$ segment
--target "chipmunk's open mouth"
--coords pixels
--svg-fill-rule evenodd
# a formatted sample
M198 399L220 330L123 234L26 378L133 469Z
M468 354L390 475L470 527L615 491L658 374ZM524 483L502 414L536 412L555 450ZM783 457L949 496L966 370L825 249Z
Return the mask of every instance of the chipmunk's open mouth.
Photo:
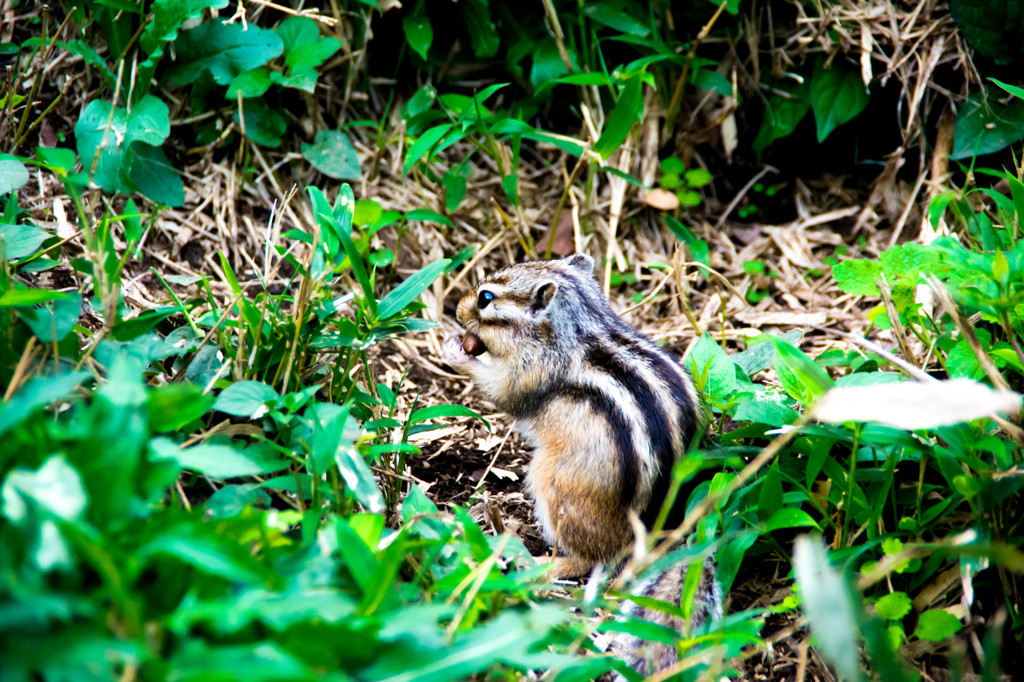
M461 345L463 350L470 356L477 357L488 351L487 348L483 341L476 335L471 332L467 332L463 337Z

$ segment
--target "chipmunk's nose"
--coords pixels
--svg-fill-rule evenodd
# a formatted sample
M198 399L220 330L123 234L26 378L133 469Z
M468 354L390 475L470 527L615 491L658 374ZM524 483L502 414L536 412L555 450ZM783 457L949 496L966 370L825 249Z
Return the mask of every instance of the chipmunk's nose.
M474 319L476 310L475 305L475 296L471 294L462 298L457 306L456 317L461 324L466 325Z

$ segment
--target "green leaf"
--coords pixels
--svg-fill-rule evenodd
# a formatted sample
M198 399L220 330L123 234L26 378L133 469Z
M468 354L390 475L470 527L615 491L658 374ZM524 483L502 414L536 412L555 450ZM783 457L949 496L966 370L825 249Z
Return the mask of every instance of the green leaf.
M810 99L805 88L800 88L790 97L783 97L777 94L770 97L766 106L761 125L752 146L754 151L759 155L774 141L788 136L794 132L811 107Z
M950 13L957 27L968 44L980 54L1004 64L1009 64L1024 55L1021 38L1024 27L1024 7L1016 0L950 0Z
M227 5L229 0L155 0L150 9L153 15L152 21L147 24L140 39L140 44L145 52L150 55L167 43L176 39L180 30L188 20L200 17L205 9L224 9Z
M203 387L194 384L182 383L175 383L162 386L147 393L147 400L150 430L158 433L175 431L202 417L213 405L215 400L213 396L203 394Z
M795 422L800 417L797 412L781 404L764 400L743 403L736 410L733 418L737 421L748 421L776 427L781 427ZM762 344L771 348L771 344Z
M651 32L650 28L641 21L630 14L629 10L636 6L605 2L587 3L583 8L584 15L597 22L623 33L642 38L648 36Z
M956 616L944 610L938 609L932 609L922 613L914 633L919 639L935 642L941 641L952 636L961 629L961 622Z
M71 331L81 312L82 301L80 293L74 292L55 299L48 305L41 308L21 308L16 311L17 315L28 325L38 340L45 344L53 343L64 339Z
M844 292L856 295L875 296L880 296L875 282L882 273L882 265L876 261L855 259L843 261L833 267L833 275L839 289Z
M861 680L858 641L858 618L851 587L848 582L830 566L827 554L820 541L809 536L801 536L796 539L793 561L802 599L801 606L807 617L820 651L836 668L841 678L848 680Z
M901 619L911 611L912 606L912 602L906 593L897 591L886 595L880 598L876 603L875 607L877 615L882 618L888 620L896 620Z
M705 169L701 168L695 168L686 171L684 175L686 182L690 187L699 188L707 185L712 181L713 177L711 173Z
M274 30L261 28L251 23L245 25L241 22L228 24L223 21L209 21L182 32L175 43L176 65L169 70L168 79L174 83L185 85L193 83L204 74L209 74L216 83L226 85L243 72L265 64L283 53L283 41Z
M169 460L177 463L180 467L197 471L216 478L228 478L268 474L287 468L288 462L279 458L271 452L248 448L244 451L225 445L202 444L182 449L177 443L165 438L155 438L150 442L151 456L157 460Z
M458 4L468 31L475 56L480 59L488 59L496 55L500 44L500 37L491 17L490 4L485 0L460 0Z
M0 160L0 196L7 194L24 186L29 181L29 175L28 171L22 162L16 159L10 158Z
M1024 139L1024 100L1016 99L1005 105L998 102L990 87L983 92L971 95L959 110L954 131L954 146L951 158L962 159L997 152Z
M442 179L445 191L445 207L447 212L451 213L455 211L466 195L468 184L469 167L464 163L449 169L444 175Z
M426 61L428 52L433 40L433 28L425 12L426 2L418 2L414 11L404 17L402 24L407 43L422 59Z
M75 126L75 132L78 152L86 172L90 172L95 164L94 182L106 191L129 194L137 189L137 184L130 174L132 161L131 153L142 155L143 169L138 172L141 178L158 159L167 165L166 157L159 159L146 149L133 149L133 143L142 143L155 147L161 145L170 133L169 111L167 105L155 97L146 95L129 110L122 108L114 108L111 103L103 100L94 100L87 105Z
M477 412L469 408L459 405L447 404L449 405L435 405L415 410L410 416L408 420L409 425L438 418L447 417L468 417L477 419L483 422L490 431L490 424Z
M1010 94L1020 99L1024 99L1024 88L1023 88L1005 83L995 78L991 77L988 79Z
M25 224L0 224L0 257L10 260L25 258L35 253L46 239L51 238L51 234L33 225ZM9 290L0 296L0 306L7 295L15 291Z
M408 211L405 215L408 220L423 221L427 221L434 222L445 225L448 227L454 227L452 221L448 218L435 211L429 209L421 208Z
M268 410L267 403L276 403L280 396L273 388L263 382L247 380L233 383L221 392L213 405L213 409L233 416L254 419L262 417Z
M50 457L37 471L20 468L12 469L4 479L2 492L3 514L11 521L19 525L29 519L29 503L55 517L68 521L79 519L87 506L87 496L79 474L61 454Z
M33 536L31 550L33 561L40 570L45 572L57 567L71 567L73 563L70 549L53 518L74 522L82 516L88 501L85 489L80 475L61 455L51 457L36 471L18 468L11 471L5 477L0 495L3 513L14 525L23 527Z
M781 529L804 527L814 528L820 531L820 526L809 514L801 509L795 508L781 508L774 512L765 525L766 532L772 532Z
M241 73L233 79L230 83L225 96L229 101L236 101L239 93L245 98L251 98L260 97L265 94L272 84L270 73L266 66L259 66Z
M257 99L244 100L241 108L234 116L234 120L242 126L246 137L261 145L276 148L280 145L288 124L287 119L283 114L276 110L268 108L263 102Z
M328 176L337 179L359 179L362 175L359 160L353 145L345 133L333 130L322 130L317 133L313 144L302 144L301 149L302 155L318 170Z
M439 141L453 128L453 124L443 124L431 128L423 132L419 137L408 149L403 169L403 174L408 174L413 164L421 158Z
M35 411L56 401L64 399L84 381L92 376L90 372L82 370L45 378L37 376L31 379L6 402L0 405L0 436L21 422Z
M401 510L402 521L407 522L417 515L423 515L438 514L438 507L422 492L418 486L413 485L409 487L409 491L402 503Z
M735 365L725 352L707 332L692 345L685 359L693 377L707 377L702 390L708 394L712 401L720 403L724 402L728 395L732 393L736 385Z
M214 535L198 524L184 523L161 532L156 538L135 551L134 559L145 564L150 557L157 556L173 557L208 575L218 576L230 581L244 583L256 583L262 581L261 568L244 547L239 546L234 539Z
M181 206L184 202L184 188L182 180L161 148L141 142L134 142L129 148L126 157L128 176L141 192L152 201L170 206Z
M639 72L632 75L626 80L619 97L612 111L607 120L602 134L594 146L594 151L600 155L603 160L607 160L621 145L625 140L633 124L638 121L643 111L643 73Z
M826 372L798 348L781 339L770 337L771 343L775 346L776 356L775 366L780 382L789 395L807 406L834 386L833 382Z
M819 60L816 64L810 88L810 103L815 116L818 142L823 142L834 129L856 117L868 104L869 96L858 71L834 64L831 69L825 70L823 60Z
M395 316L416 299L444 270L450 261L446 259L440 259L429 264L410 276L388 294L380 301L377 313L378 320L387 320Z

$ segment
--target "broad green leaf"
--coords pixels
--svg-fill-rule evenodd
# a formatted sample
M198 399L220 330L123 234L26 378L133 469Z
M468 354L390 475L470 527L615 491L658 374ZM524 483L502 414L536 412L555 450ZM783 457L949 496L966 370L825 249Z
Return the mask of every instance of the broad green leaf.
M832 68L825 70L823 60L819 60L816 64L810 88L810 103L815 116L818 142L823 142L835 128L853 119L868 105L869 97L859 72L834 63Z
M1016 99L1005 105L1000 103L989 87L984 92L971 95L959 110L954 131L954 147L950 158L961 159L997 152L1024 139L1024 100Z
M445 191L445 196L446 210L450 213L454 212L462 201L466 194L468 186L469 167L464 163L449 169L444 175L442 179Z
M428 515L438 513L438 508L416 485L412 485L402 504L401 510L402 520L406 522L410 521L415 515Z
M168 158L160 147L140 142L134 142L130 146L126 155L128 175L140 192L153 201L171 206L181 206L184 202L184 186L181 178L172 166Z
M523 610L506 610L469 631L457 635L451 642L441 646L424 646L425 633L440 630L440 617L450 618L450 612L432 605L407 607L390 615L378 637L387 644L389 655L376 658L371 666L363 670L360 677L378 682L412 682L420 680L462 680L487 670L499 662L522 670L562 668L572 665L576 659L568 655L552 653L536 644L554 634L566 621L568 614L564 608L556 605L539 605Z
M713 179L712 173L702 168L694 168L685 172L684 176L687 184L691 187L702 187L708 185Z
M203 395L203 387L194 384L184 383L175 383L162 386L147 393L149 424L152 431L159 433L178 430L206 414L213 405L215 400L213 396Z
M806 512L801 509L795 508L781 508L774 512L765 525L765 531L770 532L781 529L796 528L802 527L807 528L814 528L820 530L819 524Z
M888 620L896 620L901 619L911 611L912 603L906 593L897 591L886 595L882 597L876 602L875 607L877 615L882 618Z
M932 609L922 613L914 633L917 638L928 641L937 642L949 638L961 629L961 622L957 617L947 611L939 609Z
M36 156L37 160L52 170L56 169L55 172L62 172L61 177L65 177L74 170L77 159L74 150L68 148L60 147L49 148L39 146L36 150Z
M500 44L500 36L491 18L490 5L486 0L461 0L458 4L468 31L475 56L480 59L488 59L496 55Z
M1024 26L1024 7L1016 0L949 0L950 14L963 37L970 46L980 54L993 59L1002 64L1010 64L1024 56L1024 49L1021 42L1021 33Z
M35 253L46 239L51 238L51 234L33 225L31 224L0 224L0 257L10 260L25 258ZM9 290L0 296L0 306L7 295L12 293L16 290Z
M362 455L354 446L345 446L344 441L335 454L335 463L348 489L359 503L366 509L373 513L381 513L385 510L384 500L380 492L377 481Z
M288 124L287 119L281 112L268 107L259 99L244 100L241 109L235 113L234 119L243 129L246 137L261 145L276 148L280 145Z
M0 159L0 196L7 194L24 186L29 181L29 175L28 171L22 162L13 158Z
M875 296L881 296L875 283L882 272L882 265L876 261L856 259L843 261L833 267L833 276L839 289L844 292L856 295Z
M225 96L229 101L237 101L239 92L244 99L260 97L265 94L272 84L270 73L266 66L259 66L241 73L233 79L230 83Z
M140 44L146 53L152 55L159 48L165 44L176 39L180 30L189 19L200 17L205 9L224 9L227 5L229 0L154 0L150 9L153 15L152 21L147 23L140 39Z
M800 88L789 97L774 95L769 98L759 130L753 144L754 151L759 155L774 141L788 136L794 132L809 110L811 105L810 99L805 88Z
M630 14L629 10L635 7L630 5L603 2L587 3L583 8L584 15L597 22L623 33L639 37L646 37L651 33L651 29L644 23Z
M814 402L835 385L826 372L805 354L793 345L781 339L770 337L771 343L775 346L776 354L775 369L786 392L806 406Z
M70 333L81 312L82 301L80 293L74 292L55 299L46 306L39 308L20 308L15 312L30 328L35 336L43 343L47 344L62 340Z
M71 568L73 564L71 551L53 518L74 522L82 516L88 501L85 488L78 472L60 455L50 457L36 472L20 468L10 471L5 477L0 495L4 515L14 524L21 527L34 536L31 545L31 552L34 564L43 572L59 567Z
M173 557L204 573L240 583L257 583L263 579L261 567L245 548L238 545L234 539L214 535L198 524L184 523L175 527L163 530L156 538L136 550L134 557L136 561L145 562L154 556Z
M775 351L769 340L769 335L762 335L750 340L748 348L738 353L734 353L730 356L734 363L742 369L747 376L751 377L758 372L773 367ZM801 340L803 335L799 330L794 330L778 336L791 344L798 344Z
M226 388L217 396L213 409L233 416L257 419L263 416L268 410L267 403L276 403L280 396L273 388L263 382L247 380L234 383Z
M611 113L606 121L604 129L600 137L594 146L594 151L600 155L602 159L607 160L621 145L625 140L633 124L638 121L643 111L643 73L639 72L630 76L626 81Z
M353 145L345 133L333 130L322 130L317 133L313 144L302 144L301 149L302 155L318 170L328 176L337 179L359 179L362 175L359 160Z
M404 17L402 24L405 37L408 44L423 60L427 60L427 54L433 41L433 29L425 11L426 2L417 2L415 10Z
M362 226L375 223L383 217L383 210L380 204L376 200L370 199L361 199L356 201L354 209L352 221L355 225Z
M20 524L28 520L29 503L51 515L67 521L73 521L79 518L85 510L88 500L80 475L66 460L62 455L53 455L36 471L19 468L9 472L4 479L2 491L3 514L14 523Z
M446 259L440 259L429 264L411 275L382 299L379 304L377 312L378 319L386 320L400 313L404 308L415 300L445 269L450 261Z
M130 174L132 161L129 150L135 142L157 147L162 144L170 132L169 111L167 105L155 97L146 95L130 109L114 108L111 103L103 100L94 100L87 105L75 126L77 149L87 174L95 168L92 180L106 191L129 194L137 189L137 184ZM150 170L148 166L155 163L153 154L144 150L137 153L142 156L144 169L139 171L140 177ZM166 156L161 161L167 163Z
M725 352L709 334L705 333L697 342L692 345L685 358L686 364L695 378L707 377L702 389L713 401L721 403L732 393L736 385L736 366Z
M271 473L287 468L288 462L277 457L271 453L250 447L243 451L234 447L225 445L202 444L182 449L176 442L163 438L156 438L150 442L151 455L154 459L175 461L180 467L197 471L216 478L228 478L259 475Z
M852 589L848 582L830 566L827 554L819 540L805 535L797 538L794 549L793 562L802 597L801 606L809 621L813 635L821 652L836 668L841 678L847 680L861 680L858 644L858 610L852 596Z
M778 427L794 423L800 417L796 411L778 403L763 400L744 403L737 408L733 416L736 421L748 421Z
M35 377L30 380L6 402L0 405L0 437L37 410L56 401L64 399L84 381L92 376L90 372L83 370L51 377Z
M230 24L221 21L208 21L188 30L182 31L175 42L176 64L169 70L168 77L172 82L183 85L191 84L205 73L209 74L217 84L226 85L241 73L265 64L270 60L281 55L283 51L283 42L274 30L261 28L251 23L244 25L241 21Z

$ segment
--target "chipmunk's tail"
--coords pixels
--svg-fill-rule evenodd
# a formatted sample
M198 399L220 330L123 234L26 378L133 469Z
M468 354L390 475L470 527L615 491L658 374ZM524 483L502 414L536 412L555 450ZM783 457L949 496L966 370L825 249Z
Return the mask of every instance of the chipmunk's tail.
M677 650L675 646L658 642L650 642L629 634L622 634L613 641L613 646L634 669L646 676L673 666L678 662ZM703 626L710 620L719 620L723 616L721 588L715 576L715 566L712 557L708 557L705 561L691 611L690 631ZM640 585L633 593L676 605L680 603L689 563L680 562ZM675 615L638 605L633 602L625 602L623 612L627 615L663 625L681 632L685 630L683 620Z

